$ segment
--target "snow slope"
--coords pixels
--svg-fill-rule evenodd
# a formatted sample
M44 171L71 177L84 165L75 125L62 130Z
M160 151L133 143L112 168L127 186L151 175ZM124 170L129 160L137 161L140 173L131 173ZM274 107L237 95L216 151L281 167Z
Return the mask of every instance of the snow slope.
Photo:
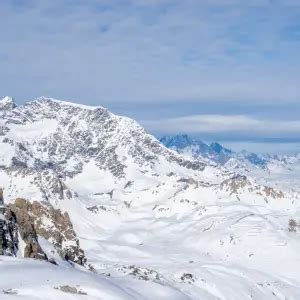
M63 266L58 267L48 263L35 261L28 259L27 260L8 257L1 257L0 263L1 269L6 271L0 282L0 299L28 299L32 300L37 299L49 300L64 299L118 300L131 299L154 299L162 296L165 299L190 299L182 293L170 287L160 287L159 285L154 288L154 284L141 282L140 285L140 290L131 288L132 283L128 280L114 279L93 273L78 267ZM142 289L153 288L146 294Z
M222 265L206 264L197 271L201 278L191 277L186 273L180 287L176 288L168 282L159 282L140 280L124 277L113 278L89 272L82 268L66 266L60 267L47 263L29 259L12 258L3 256L0 260L1 270L5 270L2 274L0 285L0 296L2 300L27 299L33 300L79 299L108 300L141 300L164 299L180 300L199 299L250 299L249 292L253 299L288 299L298 299L300 295L299 289L294 281L279 282L275 277L267 279L264 275L256 272L248 272L239 268L233 269ZM191 284L195 286L194 291L190 289ZM224 278L229 281L224 283Z

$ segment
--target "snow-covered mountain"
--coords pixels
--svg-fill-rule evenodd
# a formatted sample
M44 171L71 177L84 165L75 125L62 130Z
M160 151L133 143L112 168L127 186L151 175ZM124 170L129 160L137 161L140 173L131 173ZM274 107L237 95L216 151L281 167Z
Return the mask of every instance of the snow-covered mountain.
M225 165L228 161L232 159L236 159L240 161L245 161L255 166L262 167L266 165L268 161L268 157L261 155L244 151L237 153L231 150L224 147L220 143L215 143L207 144L196 138L193 138L185 134L170 136L165 136L160 139L160 142L163 143L166 147L176 151L180 153L189 158L198 159L206 159L211 160L215 162L220 165Z
M206 157L198 159L187 158L167 148L131 119L115 115L102 107L91 107L45 98L40 98L17 107L11 98L6 97L0 104L0 199L2 203L0 218L0 252L14 257L1 258L0 263L7 271L6 279L0 281L0 295L9 299L24 297L42 299L81 299L83 293L87 299L291 299L300 299L299 255L300 246L299 233L299 195L297 191L283 190L259 182L256 178L223 167ZM215 152L223 152L218 145L207 146ZM22 277L19 272L20 267L31 276ZM27 257L45 261L30 261ZM285 262L278 268L278 261Z
M276 188L288 191L300 191L300 154L286 156L288 155L282 155L260 154L249 152L245 150L239 152L235 152L222 146L218 143L207 144L198 139L185 135L177 135L173 136L165 136L159 140L167 147L179 153L188 159L193 159L201 161L213 162L219 166L224 167L228 170L239 174L253 177L262 184L266 184Z

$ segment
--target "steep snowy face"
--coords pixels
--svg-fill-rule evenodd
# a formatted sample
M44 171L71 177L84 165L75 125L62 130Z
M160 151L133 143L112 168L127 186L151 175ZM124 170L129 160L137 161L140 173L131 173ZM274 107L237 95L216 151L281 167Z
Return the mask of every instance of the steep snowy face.
M15 109L16 105L11 97L7 96L2 99L0 99L0 115L2 115L6 112L11 111L14 107Z
M14 109L7 114L1 130L5 132L2 136L2 142L14 149L14 154L11 158L11 165L25 164L29 167L41 170L46 169L52 169L61 176L73 176L81 172L84 164L92 160L99 168L108 170L116 177L124 177L130 172L136 171L143 172L155 172L158 163L162 158L168 164L175 163L181 167L193 170L203 170L205 166L199 162L193 162L184 159L163 147L156 139L149 135L134 121L128 118L114 115L104 108L82 106L46 98L40 98L34 101Z

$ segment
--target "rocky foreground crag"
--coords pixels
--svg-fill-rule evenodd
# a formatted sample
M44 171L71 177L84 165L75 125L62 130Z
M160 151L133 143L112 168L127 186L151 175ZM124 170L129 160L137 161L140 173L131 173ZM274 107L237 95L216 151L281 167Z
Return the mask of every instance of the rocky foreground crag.
M36 201L32 202L21 198L18 198L13 202L6 206L3 197L3 189L0 189L1 216L0 223L0 254L3 255L17 256L18 254L26 258L33 258L43 260L49 260L39 243L39 238L43 238L51 242L61 258L82 265L86 262L84 251L80 248L78 240L67 212L63 213L59 210L54 208L48 203L43 204ZM45 226L45 219L47 220L49 226ZM50 259L50 262L55 263L55 260ZM70 244L67 247L65 244L66 242Z

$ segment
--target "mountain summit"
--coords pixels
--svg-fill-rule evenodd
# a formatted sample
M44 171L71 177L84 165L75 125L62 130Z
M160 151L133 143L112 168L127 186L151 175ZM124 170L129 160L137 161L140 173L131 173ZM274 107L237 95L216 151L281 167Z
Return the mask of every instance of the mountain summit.
M1 99L0 100L0 113L4 111L8 111L11 110L16 107L16 105L12 97L7 96Z

